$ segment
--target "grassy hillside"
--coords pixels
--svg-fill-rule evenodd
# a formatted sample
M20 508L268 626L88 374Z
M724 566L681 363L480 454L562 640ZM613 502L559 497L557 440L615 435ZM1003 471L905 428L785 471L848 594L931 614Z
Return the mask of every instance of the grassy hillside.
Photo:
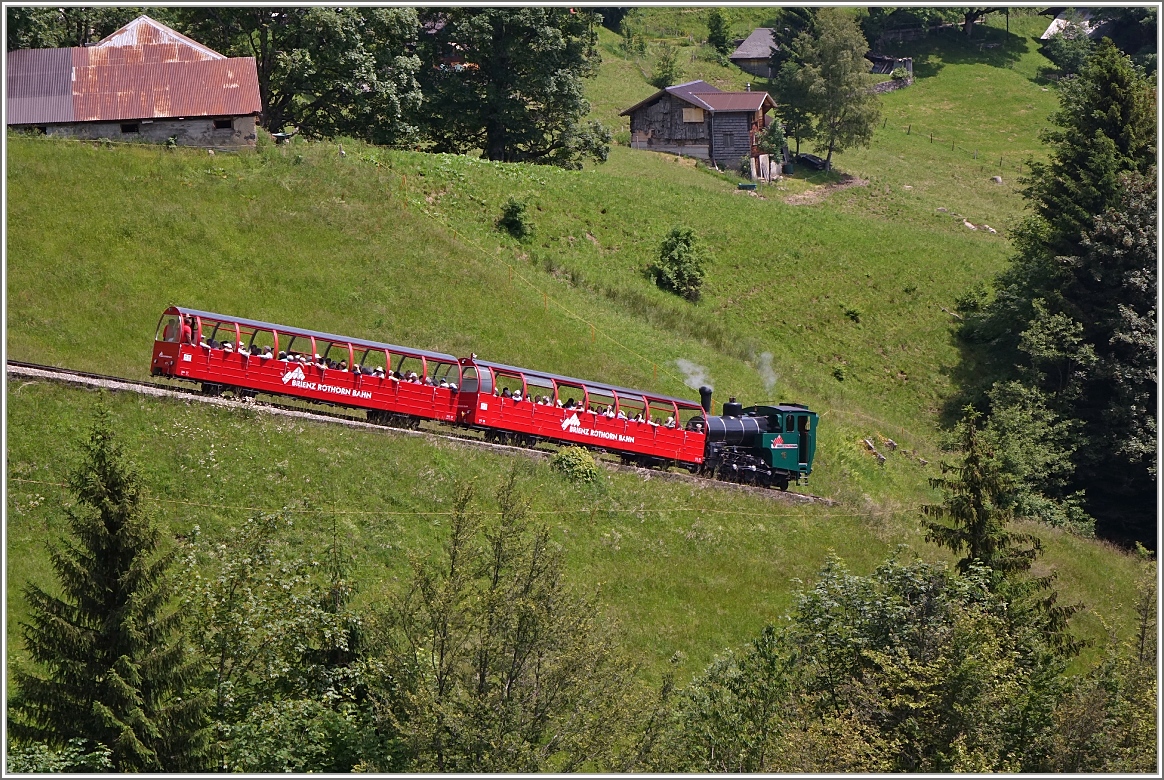
M788 503L726 487L707 489L680 482L604 470L598 484L578 487L550 469L547 461L520 454L500 456L458 443L432 441L401 433L356 431L333 425L275 417L250 409L230 409L122 394L104 394L114 425L143 478L150 510L172 534L189 534L196 524L205 534L220 535L254 513L286 510L292 522L285 532L306 556L324 560L336 532L362 600L377 601L407 570L407 553L434 551L457 484L475 480L481 492L481 509L492 510L487 497L503 474L516 467L524 489L532 493L534 517L547 523L567 554L573 583L585 591L598 587L604 612L620 622L625 641L657 679L677 652L680 680L704 667L722 648L739 643L788 611L794 578L810 581L828 549L845 558L854 571L869 571L903 542L930 560L950 557L925 542L917 513L888 513L858 504L831 507ZM47 586L43 542L65 530L57 507L68 495L59 485L75 461L101 393L48 383L17 381L8 386L8 610L10 631L25 613L18 586L31 579ZM1100 545L1040 528L1065 599L1087 605L1076 623L1085 636L1101 641L1107 625L1130 625L1135 561ZM19 658L19 641L9 645Z
M926 480L938 473L940 416L958 360L949 313L956 295L1002 268L1022 205L1010 171L995 185L985 154L1038 153L1036 135L1055 99L1040 83L1030 39L1019 36L980 58L960 42L934 44L916 86L885 97L886 122L869 150L842 154L837 163L869 184L829 193L824 176L802 176L745 196L732 179L669 157L615 146L608 163L578 172L374 148L344 139L344 158L335 143L295 142L234 155L8 136L8 356L129 377L146 377L153 332L162 309L175 304L462 354L693 397L697 380L679 369L678 359L701 365L718 399L800 401L821 412L820 442L810 491L842 500L840 508L794 507L736 493L617 474L589 493L564 484L541 463L392 435L269 420L259 415L116 396L109 401L154 497L189 502L156 506L174 533L195 525L220 533L250 512L291 506L303 548L320 549L336 519L356 560L363 599L391 586L406 551L432 549L454 482L477 477L485 484L518 462L584 587L603 582L602 599L655 674L678 649L687 674L787 609L791 578L811 576L831 548L865 572L901 541L937 558L921 540L917 505L936 499ZM9 477L60 484L93 403L92 394L35 382L9 385ZM1092 609L1078 623L1089 637L1128 623L1133 563L1105 546L1047 532L1047 565L1058 570L1063 591ZM59 487L14 481L9 489L9 610L20 617L19 585L45 573L44 539L59 531ZM702 300L693 305L656 290L643 274L668 228L690 225L714 253ZM595 114L604 120L650 93L640 62L618 56L618 38L603 30L604 70L590 87ZM510 196L526 202L534 236L519 243L495 227ZM745 81L741 72L697 60L700 77ZM864 438L900 444L880 466L865 449ZM944 146L903 130L910 125L952 134ZM962 219L993 225L999 233L967 230ZM787 203L787 195L818 195L810 206Z

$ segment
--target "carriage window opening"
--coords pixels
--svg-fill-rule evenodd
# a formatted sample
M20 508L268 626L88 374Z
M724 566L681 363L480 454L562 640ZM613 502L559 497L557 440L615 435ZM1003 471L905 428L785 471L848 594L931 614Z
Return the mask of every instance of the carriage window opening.
M459 372L458 368L455 364L443 363L437 363L435 364L430 364L431 372L430 376L433 385L440 387L442 382L451 385L458 383Z
M641 418L644 422L646 418L646 409L641 398L635 397L623 397L620 399L619 410L620 415L625 415L627 420L635 420Z
M606 413L608 409L612 409L614 405L614 396L608 392L601 390L588 388L589 398L589 409L597 414L602 414Z
M523 385L521 377L516 375L498 373L496 379L496 394L508 398L523 392Z
M693 420L702 419L704 415L703 409L697 407L693 408L680 407L680 416L678 421L679 426L686 429Z
M464 392L478 392L479 382L476 368L469 366L462 367L462 377L460 389Z
M250 352L257 355L266 354L269 349L273 355L274 345L274 340L273 333L268 330L256 330L250 342Z
M669 402L651 399L649 402L647 421L656 423L661 426L666 424L669 418L671 421L671 425L675 425L674 414L674 406Z
M571 385L558 382L558 398L563 409L572 409L576 411L582 411L585 407L585 396L582 386L578 385Z
M156 338L157 341L174 342L178 342L181 332L181 327L179 317L172 315L162 317L158 330Z
M414 356L402 355L398 361L396 370L398 377L401 381L417 384L424 384L425 377L424 372L424 366L420 358Z
M808 431L810 426L809 419L807 416L799 416L799 430L803 433Z
M371 374L379 372L386 373L388 369L388 363L385 351L381 349L367 349L361 357L357 356L357 362L363 374Z
M527 392L530 400L536 403L541 402L541 405L547 406L553 404L553 387L547 380L527 378Z

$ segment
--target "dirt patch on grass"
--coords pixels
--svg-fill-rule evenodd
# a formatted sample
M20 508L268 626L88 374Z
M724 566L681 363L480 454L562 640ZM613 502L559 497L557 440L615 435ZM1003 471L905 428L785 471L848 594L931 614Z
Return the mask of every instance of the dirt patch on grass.
M839 182L816 186L807 191L790 195L784 199L785 203L792 205L810 205L818 203L834 192L852 187L868 185L869 181L845 173Z

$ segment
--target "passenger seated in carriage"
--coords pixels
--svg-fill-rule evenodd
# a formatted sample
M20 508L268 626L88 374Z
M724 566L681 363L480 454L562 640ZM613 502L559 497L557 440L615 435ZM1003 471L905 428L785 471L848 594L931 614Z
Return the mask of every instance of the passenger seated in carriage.
M669 415L664 423L665 427L670 428L676 428L676 422L674 416Z

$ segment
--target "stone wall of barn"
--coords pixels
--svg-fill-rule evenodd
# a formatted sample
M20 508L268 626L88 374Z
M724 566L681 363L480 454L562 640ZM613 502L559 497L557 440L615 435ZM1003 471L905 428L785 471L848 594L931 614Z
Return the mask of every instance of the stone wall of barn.
M232 117L202 117L182 119L130 120L122 122L84 122L38 125L13 126L18 130L38 130L48 135L71 137L86 140L107 139L124 142L167 143L172 137L177 145L225 149L254 146L256 141L256 121L254 116L236 116Z

